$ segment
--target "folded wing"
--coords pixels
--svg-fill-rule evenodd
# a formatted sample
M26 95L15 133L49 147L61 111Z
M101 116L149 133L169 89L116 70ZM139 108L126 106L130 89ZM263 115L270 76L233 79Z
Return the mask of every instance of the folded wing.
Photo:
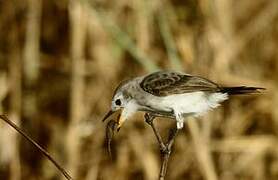
M189 74L185 74L174 72L169 72L165 71L167 72L156 72L149 75L144 78L140 84L140 87L145 91L156 96L166 96L176 94L181 94L194 92L199 91L212 92L216 92L220 90L220 87L215 83L211 81L201 77L188 75Z

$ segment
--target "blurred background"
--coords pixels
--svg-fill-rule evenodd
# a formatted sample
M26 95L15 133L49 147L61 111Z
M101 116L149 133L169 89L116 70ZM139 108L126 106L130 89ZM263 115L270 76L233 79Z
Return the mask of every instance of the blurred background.
M143 120L143 114L139 113L123 125L120 132L115 134L112 151L113 161L109 159L106 148L105 134L106 124L100 121L109 108L113 91L122 80L152 72L161 69L171 69L202 76L224 85L246 85L264 87L268 90L262 95L232 97L230 101L225 102L222 107L196 120L189 119L186 126L176 139L169 165L167 179L176 180L186 179L191 180L207 179L212 180L243 180L247 179L260 180L278 179L278 96L277 92L278 88L278 0L185 0L119 0L115 1L101 0L0 0L0 113L5 114L52 154L55 159L63 165L75 179L94 180L118 180L139 179L150 180L157 179L160 166L159 148L151 128ZM15 180L37 180L45 179L50 180L63 179L58 170L30 144L5 123L0 122L0 179ZM175 124L171 121L162 119L155 121L162 134L166 137L169 128Z

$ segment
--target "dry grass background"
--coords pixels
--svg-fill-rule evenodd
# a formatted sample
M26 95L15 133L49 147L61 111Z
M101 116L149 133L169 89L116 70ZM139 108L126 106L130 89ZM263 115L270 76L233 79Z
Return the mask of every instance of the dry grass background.
M152 131L144 122L140 113L126 124L116 136L113 145L114 162L110 161L105 148L105 125L100 120L108 109L113 90L122 79L143 74L159 69L173 69L204 76L225 85L250 85L267 87L267 92L260 96L249 96L234 98L215 111L198 120L188 120L188 124L176 139L172 156L170 160L167 179L182 179L235 180L248 179L261 180L278 179L278 94L278 0L189 0L185 1L173 0L119 0L115 1L101 0L85 0L81 1L67 0L8 0L0 2L0 112L6 114L52 154L76 179L88 180L101 179L108 180L141 179L152 180L157 178L160 164L159 150ZM0 122L0 179L16 180L21 179L62 179L60 173L35 149L5 124ZM173 124L169 121L160 119L159 128L166 132Z

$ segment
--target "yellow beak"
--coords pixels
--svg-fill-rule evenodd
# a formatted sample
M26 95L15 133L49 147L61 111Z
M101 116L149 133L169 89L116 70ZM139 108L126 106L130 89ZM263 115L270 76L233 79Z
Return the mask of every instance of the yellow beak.
M122 116L122 112L120 112L120 113L117 120L117 125L118 123L117 127L117 131L119 131L123 123L126 119Z

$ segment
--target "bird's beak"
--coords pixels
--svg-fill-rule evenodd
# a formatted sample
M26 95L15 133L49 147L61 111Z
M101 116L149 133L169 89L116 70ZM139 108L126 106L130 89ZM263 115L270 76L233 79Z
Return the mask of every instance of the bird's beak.
M118 116L117 119L117 131L119 131L123 123L126 119L122 116L122 111L121 111ZM107 119L113 114L118 111L114 111L110 110L104 117L102 121L103 121L103 122Z
M126 119L122 116L122 112L120 112L120 113L117 120L117 131L119 131L123 123Z
M104 122L104 121L114 113L114 111L110 110L105 116L102 121Z

